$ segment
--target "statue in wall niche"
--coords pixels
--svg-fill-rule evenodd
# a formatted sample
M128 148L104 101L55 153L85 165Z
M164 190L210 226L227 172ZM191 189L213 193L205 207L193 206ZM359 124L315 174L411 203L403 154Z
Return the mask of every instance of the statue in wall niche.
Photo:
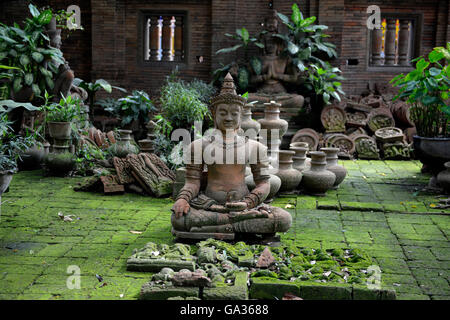
M56 78L54 81L54 86L52 94L54 102L59 102L62 96L66 97L69 95L74 98L78 98L82 101L86 100L88 96L87 92L82 88L73 85L74 74L66 60L63 57L64 63L53 61L53 64L58 68L58 72ZM56 20L53 18L48 27L47 32L50 38L50 46L59 49L61 49L62 42L61 37L61 29L56 29Z
M301 84L301 78L297 71L296 67L291 64L289 57L281 55L282 45L282 40L271 35L278 33L278 22L274 11L274 15L265 19L265 32L262 41L264 45L264 54L261 58L262 67L260 74L251 74L250 83L257 86L257 93L249 93L249 102L256 101L260 103L267 103L273 100L280 104L282 108L302 108L304 104L304 97L298 94L288 93L283 83L294 84Z
M185 175L186 179L183 187L180 191L172 208L173 213L171 219L173 234L179 238L204 239L212 237L227 240L233 240L236 233L259 234L272 236L277 232L284 232L288 230L292 221L291 215L283 209L269 206L263 203L270 190L268 167L267 148L261 143L238 134L240 128L241 112L246 100L242 97L236 94L233 78L228 73L224 80L220 94L211 100L211 111L213 116L215 128L202 138L196 140L190 144L185 153L186 171ZM250 192L245 182L245 172L246 165L250 166L255 183L254 189ZM200 190L202 174L205 165L208 170L206 187L204 191Z

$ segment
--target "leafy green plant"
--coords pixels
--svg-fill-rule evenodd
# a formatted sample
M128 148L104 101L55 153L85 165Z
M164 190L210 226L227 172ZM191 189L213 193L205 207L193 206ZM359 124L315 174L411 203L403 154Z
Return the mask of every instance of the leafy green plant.
M17 171L17 161L21 158L21 154L26 150L32 146L36 144L36 134L31 134L27 133L25 137L19 136L14 133L10 125L13 123L8 120L8 114L2 111L0 114L0 172L6 171L13 172Z
M449 100L450 70L449 64L450 58L450 41L446 47L436 47L429 53L428 58L420 57L411 61L416 62L415 69L406 75L402 74L396 76L390 81L394 86L399 87L399 92L393 99L405 98L407 103L411 105L410 112L411 118L415 124L419 136L427 137L450 136L449 126L450 120L450 107L445 103Z
M46 109L47 114L46 115L46 122L71 122L79 116L81 110L80 105L81 101L79 99L75 99L70 96L66 97L62 97L59 103L53 103L49 105Z
M90 107L90 115L91 121L93 121L94 115L94 107L95 97L96 93L102 89L108 93L112 93L112 88L119 90L123 92L127 92L126 89L119 87L110 85L110 83L103 79L99 79L94 82L87 82L79 78L75 78L73 82L74 85L82 88L86 90L88 94L88 98Z
M175 129L182 128L193 131L195 121L209 121L211 117L207 104L202 101L206 100L213 91L213 89L206 89L206 87L211 87L211 85L199 84L199 82L189 83L178 79L171 74L161 89L160 104L160 113L154 117L156 124L154 131L156 135L157 142L155 142L156 151L169 166L173 168L179 165L175 160L176 157L171 156L173 149L177 144L171 141L171 134ZM200 86L203 89L199 90Z
M1 69L6 70L0 73L0 78L7 79L7 85L9 89L8 97L13 93L18 93L23 87L30 87L33 92L30 101L36 96L38 96L46 89L52 90L54 86L53 78L58 73L58 69L55 63L64 63L62 52L58 49L49 46L50 40L46 33L45 27L51 21L53 14L51 9L40 11L30 3L29 7L32 18L27 18L23 29L16 23L12 26L8 26L0 23L0 59ZM6 97L5 92L2 97Z
M156 111L156 107L154 105L146 92L137 90L134 90L131 95L117 100L117 103L113 103L110 107L105 108L105 110L121 118L121 125L124 126L131 124L132 122L136 120L142 125L149 121L149 113Z
M339 94L345 94L341 88L341 81L345 79L337 74L342 72L337 67L333 67L327 62L323 65L326 67L322 68L314 64L310 64L310 70L308 73L308 80L305 86L309 89L315 92L316 96L322 97L324 103L329 104L331 97L335 98L336 100L340 101L341 99Z
M234 39L239 41L240 43L232 47L220 49L221 50L216 51L216 54L229 53L238 50L239 48L243 48L244 50L245 58L247 59L248 52L248 48L250 44L254 44L256 46L260 48L264 48L264 45L258 41L258 39L254 37L251 37L248 31L245 27L240 28L242 29L236 29L236 34L233 34L225 33L225 36L230 37Z
M288 34L276 34L275 36L283 39L286 45L286 50L299 70L303 71L307 70L308 63L317 63L326 68L325 62L317 56L320 54L325 52L329 58L333 58L337 57L334 44L333 44L324 40L324 38L331 37L323 32L329 28L325 25L313 25L317 18L313 16L305 18L304 17L297 4L292 4L292 14L290 18L278 12L277 13L283 24L287 26L288 30Z

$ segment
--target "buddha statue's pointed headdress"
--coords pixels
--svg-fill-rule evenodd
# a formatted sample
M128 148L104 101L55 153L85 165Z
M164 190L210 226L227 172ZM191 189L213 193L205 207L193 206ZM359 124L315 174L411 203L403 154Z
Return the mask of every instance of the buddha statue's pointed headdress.
M220 104L236 104L242 107L246 102L246 98L241 96L236 93L234 81L230 73L227 73L224 79L220 93L218 95L211 99L211 111L214 113L215 108Z

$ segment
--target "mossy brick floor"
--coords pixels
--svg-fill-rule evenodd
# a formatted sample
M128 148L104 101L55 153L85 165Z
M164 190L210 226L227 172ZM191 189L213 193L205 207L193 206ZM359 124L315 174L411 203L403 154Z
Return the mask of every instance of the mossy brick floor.
M2 197L0 228L0 299L136 299L142 284L149 280L149 274L126 271L126 260L135 248L139 248L148 242L173 244L174 239L170 232L171 199L158 199L130 194L112 196L83 192L73 192L73 186L83 178L43 178L41 170L15 174L9 192ZM295 196L280 196L273 204L287 209L293 216L293 226L281 239L293 239L298 245L323 248L352 247L365 249L382 269L382 283L395 287L399 299L450 299L450 210L438 210L431 207L439 202L437 196L421 192L429 177L420 173L420 163L415 161L358 161L341 161L348 170L348 176L338 190L328 192L327 197ZM72 273L67 273L70 266L79 267L81 289L69 289L66 284ZM73 216L73 222L65 222L58 217L59 212ZM101 275L104 280L101 284L94 275Z

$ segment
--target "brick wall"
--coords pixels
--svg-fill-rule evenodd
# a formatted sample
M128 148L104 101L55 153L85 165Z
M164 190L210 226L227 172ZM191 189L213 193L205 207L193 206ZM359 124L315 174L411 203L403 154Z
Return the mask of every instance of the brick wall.
M38 6L49 4L56 9L66 9L69 4L77 4L81 7L82 21L85 31L76 31L67 39L63 40L63 53L78 77L88 80L102 78L128 89L143 89L155 95L165 78L177 63L143 65L138 56L142 42L139 29L139 11L148 9L155 10L184 10L188 11L189 29L189 57L187 63L179 64L181 78L188 79L199 78L207 81L211 80L211 72L221 64L244 57L241 51L233 55L214 55L218 49L234 45L235 41L223 35L245 26L252 36L259 32L265 16L270 12L268 0L148 0L93 0L89 1L73 0L60 0L42 1L34 1ZM443 45L450 40L450 7L447 0L400 0L395 2L386 0L302 0L297 2L305 16L316 15L320 24L325 24L329 26L330 41L336 44L339 58L331 63L341 68L347 80L343 82L344 90L349 94L358 94L365 89L369 81L389 81L399 70L368 71L367 66L367 35L366 20L368 16L366 10L369 5L375 4L380 6L382 12L389 12L423 14L423 25L420 46L420 54L427 54L435 45ZM0 22L22 21L28 14L27 1L22 0L10 1L0 2ZM291 15L292 0L273 0L273 8L287 15ZM358 59L358 65L347 65L347 59ZM259 54L258 49L252 49L249 54ZM203 56L203 63L197 62L197 56Z

